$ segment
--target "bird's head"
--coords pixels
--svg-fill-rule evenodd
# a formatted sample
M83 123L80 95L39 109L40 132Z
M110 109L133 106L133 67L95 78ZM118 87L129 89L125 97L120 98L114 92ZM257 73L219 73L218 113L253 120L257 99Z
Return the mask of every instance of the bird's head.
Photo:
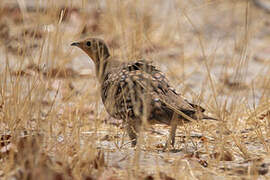
M87 39L80 41L72 43L71 46L76 46L83 50L92 60L95 63L97 75L100 76L103 74L104 70L104 68L106 65L107 60L110 56L109 50L106 44L103 40L96 38L87 38Z
M109 50L106 44L103 40L96 38L87 38L87 39L80 41L72 43L71 46L76 46L83 50L94 62L95 63L101 63L99 62L105 60L110 56L109 51Z

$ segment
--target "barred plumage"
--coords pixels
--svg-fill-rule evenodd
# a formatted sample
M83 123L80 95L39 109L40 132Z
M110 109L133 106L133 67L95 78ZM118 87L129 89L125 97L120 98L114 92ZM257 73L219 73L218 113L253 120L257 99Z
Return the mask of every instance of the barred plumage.
M132 141L132 145L136 145L137 134L140 130L143 118L147 119L147 122L151 124L160 123L174 126L171 131L170 136L171 143L174 144L176 126L185 122L189 122L192 119L201 119L205 118L210 119L215 119L203 115L204 109L197 105L190 103L174 90L170 85L163 73L150 63L144 60L139 60L134 62L128 63L119 62L110 56L108 48L104 41L96 38L90 38L80 42L71 44L79 47L90 56L90 58L94 61L96 68L96 74L101 85L101 92L102 100L108 113L115 118L124 120L127 124L127 131Z

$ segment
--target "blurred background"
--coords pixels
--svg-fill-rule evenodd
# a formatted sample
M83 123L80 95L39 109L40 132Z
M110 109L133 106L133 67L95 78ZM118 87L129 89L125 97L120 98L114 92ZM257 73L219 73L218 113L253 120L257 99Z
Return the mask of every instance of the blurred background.
M164 1L160 0L76 0L40 1L30 0L0 0L0 160L0 178L11 179L33 179L38 176L42 179L197 179L233 178L237 177L254 178L261 176L269 177L268 169L269 165L270 81L270 0L193 0L189 1L175 0ZM104 39L110 48L112 55L126 62L142 58L151 61L165 73L173 86L190 101L205 107L208 112L221 120L220 122L200 122L181 127L177 129L176 150L168 152L160 152L167 137L169 128L163 124L147 127L141 148L133 149L124 130L124 125L118 120L110 118L106 112L100 99L99 85L95 78L95 71L93 63L80 49L69 46L73 42L87 37L98 37Z

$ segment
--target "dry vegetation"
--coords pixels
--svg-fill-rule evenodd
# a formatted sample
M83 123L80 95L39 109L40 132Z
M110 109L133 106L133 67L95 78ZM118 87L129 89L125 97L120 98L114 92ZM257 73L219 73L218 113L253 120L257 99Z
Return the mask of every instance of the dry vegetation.
M270 15L255 6L252 2L244 0L187 1L181 0L162 1L158 0L120 0L100 1L94 0L70 1L66 0L50 1L19 0L15 1L0 0L0 165L0 179L85 179L205 179L220 179L257 178L266 179L270 178L268 170L270 163L270 41ZM88 36L101 37L108 43L113 54L121 60L126 61L142 57L152 61L163 70L176 88L191 101L201 104L208 112L222 120L218 122L204 121L188 124L177 129L176 148L168 152L161 151L168 134L169 127L161 125L147 127L143 133L143 141L136 150L131 147L121 121L110 118L104 109L101 102L92 62L78 49L69 46L71 42Z

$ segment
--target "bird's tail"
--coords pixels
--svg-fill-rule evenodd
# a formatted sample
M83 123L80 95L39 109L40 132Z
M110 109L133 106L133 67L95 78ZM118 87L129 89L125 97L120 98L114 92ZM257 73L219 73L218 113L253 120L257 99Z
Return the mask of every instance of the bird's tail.
M220 121L218 119L208 116L203 114L203 115L202 119L213 120Z

